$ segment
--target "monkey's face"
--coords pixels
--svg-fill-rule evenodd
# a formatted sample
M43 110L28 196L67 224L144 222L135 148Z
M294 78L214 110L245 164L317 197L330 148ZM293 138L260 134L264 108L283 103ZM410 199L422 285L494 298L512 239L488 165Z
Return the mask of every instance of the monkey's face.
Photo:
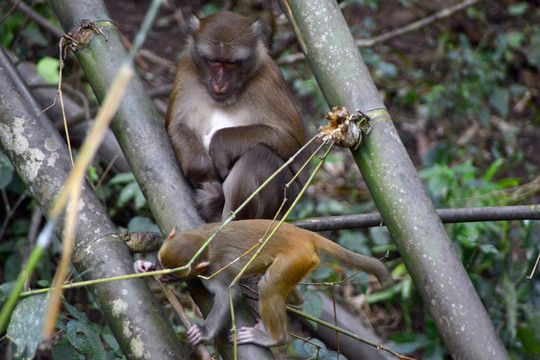
M214 20L210 17L201 20L199 28L194 30L192 35L193 41L192 53L193 59L199 71L199 76L213 100L219 103L233 103L247 79L253 75L257 56L257 44L259 40L259 32L253 26L249 20L234 14L227 14Z
M233 102L247 79L250 69L253 65L254 54L249 48L241 46L229 51L224 47L215 47L206 45L197 46L197 55L199 68L201 73L200 77L212 99L219 103L228 102Z

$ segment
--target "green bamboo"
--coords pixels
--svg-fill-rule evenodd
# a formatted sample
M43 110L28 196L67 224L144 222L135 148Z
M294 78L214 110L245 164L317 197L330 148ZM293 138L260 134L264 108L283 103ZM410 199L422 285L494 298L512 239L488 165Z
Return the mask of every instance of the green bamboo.
M359 109L370 117L373 128L353 155L373 198L422 297L449 351L455 359L510 359L499 338L464 268L455 252L428 196L403 145L355 44L337 3L330 0L291 1L281 0L282 6L294 27L307 60L330 107L342 105L351 110Z

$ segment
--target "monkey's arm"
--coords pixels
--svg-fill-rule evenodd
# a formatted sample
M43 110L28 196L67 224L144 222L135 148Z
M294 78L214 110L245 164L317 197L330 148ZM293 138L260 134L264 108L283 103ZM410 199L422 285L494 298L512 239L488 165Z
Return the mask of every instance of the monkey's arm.
M179 124L175 123L169 125L167 130L171 139L176 155L181 165L183 171L186 176L191 182L194 187L198 187L203 182L211 180L220 180L212 159L206 152L203 145L196 134L190 129L182 123Z
M276 153L285 160L292 156L302 144L298 143L291 134L284 130L261 124L227 128L219 130L215 133L211 141L209 151L210 156L213 160L220 177L225 178L234 164L242 154L246 153L252 148L257 145L263 144Z
M205 281L204 286L208 288L208 290L214 294L214 303L211 310L203 324L201 325L194 324L187 332L187 339L192 346L195 346L201 342L205 342L211 340L229 323L230 315L230 311L228 291L228 285L220 283L212 285L212 281ZM242 296L241 291L237 286L231 289L231 294L233 302L236 305Z

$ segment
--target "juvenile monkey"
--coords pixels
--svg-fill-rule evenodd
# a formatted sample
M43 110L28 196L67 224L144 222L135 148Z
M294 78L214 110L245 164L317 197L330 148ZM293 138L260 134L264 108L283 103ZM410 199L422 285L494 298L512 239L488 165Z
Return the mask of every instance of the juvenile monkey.
M166 127L182 169L185 175L195 189L195 202L200 215L208 222L223 221L246 200L249 195L305 144L305 129L282 74L269 55L261 37L260 23L252 24L247 18L230 12L222 12L200 19L192 18L186 53L179 64L166 118ZM237 215L236 219L257 218L273 218L284 198L284 186L300 168L305 156L293 163L278 176ZM295 198L304 182L305 176L292 184L287 193L288 206Z
M297 227L291 224L283 223L258 256L249 266L243 276L259 274L263 275L258 284L259 292L259 313L263 321L252 327L243 327L237 330L237 344L252 343L268 347L283 345L289 340L286 325L286 300L292 301L296 304L302 303L302 299L295 287L300 281L318 267L320 252L329 253L341 262L353 268L363 270L376 276L380 284L385 287L392 283L391 275L383 263L373 258L352 252L317 234ZM200 255L189 270L177 272L171 275L178 279L188 279L200 275L209 276L231 263L227 268L208 280L202 279L203 284L214 296L214 304L203 325L193 325L187 332L189 344L195 346L201 342L211 340L228 324L230 311L228 294L229 286L257 249L244 256L236 263L231 262L260 242L271 224L271 220L243 220L229 223ZM202 225L194 229L170 237L165 241L158 254L159 268L176 268L187 264L202 245L221 225L220 222ZM146 272L154 269L154 264L148 261L137 261L134 266L138 272ZM240 287L236 285L230 289L234 304L242 297Z

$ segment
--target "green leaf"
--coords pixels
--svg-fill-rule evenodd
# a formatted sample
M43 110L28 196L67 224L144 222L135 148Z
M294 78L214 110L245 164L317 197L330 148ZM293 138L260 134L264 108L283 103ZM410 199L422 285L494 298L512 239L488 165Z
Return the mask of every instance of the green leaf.
M509 113L510 93L508 89L501 88L496 86L492 91L490 96L489 101L493 108L495 108L503 118L507 118Z
M71 315L77 320L83 322L83 323L88 322L88 319L85 313L82 312L75 307L66 302L64 302L64 304L70 315Z
M401 286L393 286L389 288L384 290L373 293L368 294L366 299L366 303L369 304L373 304L379 302L392 300L395 297L396 293L400 291Z
M479 246L479 247L483 254L496 254L499 252L495 246L491 244L483 244Z
M300 339L295 339L293 342L293 347L295 351L301 358L308 359L315 358L317 354L317 347Z
M320 358L316 355L318 355L318 348L314 345L310 343L304 341L300 339L295 339L293 342L293 348L295 351L300 357L300 358L307 359L313 359ZM311 342L314 339L310 339Z
M303 311L304 312L312 317L319 318L322 312L324 303L319 293L315 291L301 291L304 298ZM313 327L316 328L317 324L310 321Z
M136 197L136 193L140 190L137 183L135 182L131 182L122 188L122 189L117 200L117 206L119 207L123 207L130 201Z
M106 344L110 349L114 349L120 353L121 353L118 342L112 333L111 329L107 326L103 329L101 335Z
M7 336L16 346L16 350L14 354L14 358L21 359L31 359L34 357L37 347L42 340L42 329L46 310L48 302L48 294L41 294L25 298L20 301L15 308L12 314L11 320L7 330Z
M502 179L496 183L500 188L504 189L518 186L520 183L520 179L518 178L504 178L506 179Z
M324 360L345 359L343 355L338 356L336 352L328 350L323 342L319 339L309 338L309 343L300 339L295 339L293 342L293 347L296 352L301 358L306 359L319 359Z
M397 68L394 64L387 62L381 61L376 64L375 71L375 75L376 77L387 78L393 78L397 76L398 72Z
M353 231L348 231L342 230L344 231L340 231L340 235L338 240L338 244L347 249L354 252L363 254L371 256L371 250L367 244L367 240L366 236L362 233Z
M129 222L127 227L130 232L160 232L160 230L158 226L149 218L144 216L134 216Z
M389 345L390 350L394 351L400 354L408 354L419 349L425 348L432 344L432 339L423 334L411 333L404 333L390 336L386 339L395 342L390 347Z
M375 246L381 246L391 244L392 242L389 231L386 227L371 227L373 228L369 228L369 235L371 239Z
M52 349L51 353L54 360L82 360L85 358L84 355L78 354L76 350L70 345L67 338L62 338L59 343L55 345Z
M14 170L14 169L11 163L6 155L1 152L0 153L0 189L4 189L6 186L10 184L13 178Z
M16 281L9 281L11 282L6 282L0 285L0 305L3 304L8 294L10 294L14 287L16 283Z
M204 15L205 17L207 16L221 11L221 8L217 5L213 3L207 3L202 7L201 11Z
M115 175L109 182L112 185L120 185L128 183L135 181L135 178L133 174L134 173L128 172L124 173L120 173Z
M517 331L517 336L521 341L523 347L524 353L531 355L540 355L540 336L534 333L530 328L526 327L520 327Z
M43 33L40 29L35 26L30 26L28 27L23 29L22 31L22 35L29 40L34 44L42 47L46 47L48 44L48 42ZM57 63L58 65L58 61L59 60L55 59Z
M529 4L526 2L520 2L522 3L515 4L508 7L509 14L513 16L519 16L524 15L527 11L529 7Z
M504 163L504 159L498 158L500 159L495 160L488 168L485 173L483 177L486 181L490 181L493 177L498 171Z
M427 350L422 358L422 360L443 360L447 358L447 353L444 347L440 344L436 343L433 345Z
M90 166L88 167L88 171L89 179L93 182L98 182L99 180L99 175L95 166Z
M517 48L521 46L525 43L526 39L525 35L521 32L514 31L507 34L508 44L511 48Z
M330 281L337 280L337 277L335 272L331 267L327 266L320 266L319 268L312 272L310 277L321 281Z
M329 199L328 201L320 202L317 206L317 213L339 214L343 214L347 212L348 204L345 203L334 199Z
M92 359L100 360L105 359L105 349L98 335L91 326L91 323L73 320L68 322L66 335L71 345L80 352L84 354L90 354Z
M57 59L50 57L44 57L38 61L37 66L37 70L38 74L42 77L48 82L56 85L59 81L59 64Z

